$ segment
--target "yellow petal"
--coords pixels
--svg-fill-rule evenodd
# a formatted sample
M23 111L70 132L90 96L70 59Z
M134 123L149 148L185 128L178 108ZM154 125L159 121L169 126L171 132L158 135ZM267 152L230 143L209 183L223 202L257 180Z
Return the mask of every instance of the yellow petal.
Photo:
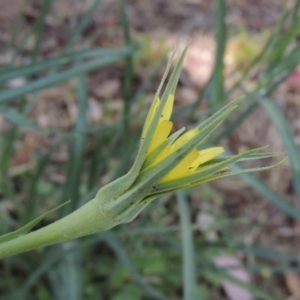
M142 136L142 140L144 138L148 130L155 113L156 110L160 102L159 96L158 98L157 96L153 104L150 109L149 114L148 112L148 116L145 123Z
M168 173L161 181L161 183L164 183L172 180L181 178L191 173L192 172L189 168L190 165L198 158L199 154L198 150L197 149L193 149L188 155L179 162L177 166Z
M174 99L174 95L172 94L171 93L168 97L165 105L161 115L161 120L169 120L171 116L173 108Z
M160 118L159 123L164 120L169 120L171 116L173 108L174 99L174 95L172 94L171 93L168 97ZM143 140L147 132L155 114L157 108L160 103L160 100L157 96L149 112L148 117L145 123L142 135L142 138Z
M170 121L165 120L158 124L152 139L150 145L148 149L148 154L149 154L166 140L170 133L172 129L173 123Z
M199 151L199 157L195 160L191 166L192 171L196 170L200 165L214 158L224 152L224 148L222 147L212 147L214 148L210 148L203 150Z
M160 155L156 157L153 163L154 164L155 164L166 158L169 155L173 153L187 142L193 138L198 134L199 130L200 129L196 128L194 129L189 131L184 134L175 141L174 144L166 148ZM197 151L196 148L195 150Z
M199 133L199 129L197 128L195 128L187 132L178 138L172 146L172 147L171 151L174 152L180 148L185 144L192 139Z
M168 147L161 153L155 158L152 164L153 165L154 165L167 157L171 152L171 148L170 146Z

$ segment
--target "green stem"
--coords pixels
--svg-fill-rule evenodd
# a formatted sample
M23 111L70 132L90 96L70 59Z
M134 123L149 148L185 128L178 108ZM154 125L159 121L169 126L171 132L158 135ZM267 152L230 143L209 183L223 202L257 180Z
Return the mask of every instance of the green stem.
M66 241L97 232L104 231L113 227L118 224L106 216L103 211L98 199L95 198L80 208L69 215L47 226L30 233L0 244L0 259L6 257L19 253L46 246Z

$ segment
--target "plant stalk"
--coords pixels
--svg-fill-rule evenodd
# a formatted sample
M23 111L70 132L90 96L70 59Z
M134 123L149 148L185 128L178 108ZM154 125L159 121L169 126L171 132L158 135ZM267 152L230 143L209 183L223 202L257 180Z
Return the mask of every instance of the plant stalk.
M38 248L74 239L83 236L95 233L95 232L104 231L117 225L118 223L107 217L104 213L98 199L95 198L77 210L65 217L47 226L22 236L0 244L0 259L16 254Z

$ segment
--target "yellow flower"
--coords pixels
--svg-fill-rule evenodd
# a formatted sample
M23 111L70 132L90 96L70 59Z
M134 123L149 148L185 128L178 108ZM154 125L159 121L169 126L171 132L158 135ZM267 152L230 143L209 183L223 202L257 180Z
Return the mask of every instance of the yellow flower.
M176 165L168 174L163 177L159 183L166 183L176 179L182 178L194 172L203 164L213 159L225 151L222 147L214 147L199 151L195 148ZM174 94L169 94L153 136L148 149L146 159L156 149L166 141L170 134L173 126L173 122L169 121L172 113L174 101ZM179 149L190 140L194 138L199 133L199 129L195 128L187 132L180 137L172 144L167 146L162 152L157 154L156 156L148 166L155 165ZM149 113L149 117L146 121L142 137L142 141L146 135L160 101L159 97L156 97L155 102Z

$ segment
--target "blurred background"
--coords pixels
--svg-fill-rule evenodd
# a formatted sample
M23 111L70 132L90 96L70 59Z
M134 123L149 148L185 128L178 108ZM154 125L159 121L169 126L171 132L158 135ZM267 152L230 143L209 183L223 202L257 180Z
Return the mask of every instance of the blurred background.
M86 299L136 300L141 299L218 299L235 300L268 299L300 299L300 264L299 260L300 238L300 113L300 26L299 1L263 0L217 0L213 1L195 0L118 1L100 0L0 0L0 155L0 234L15 230L36 217L69 200L69 204L48 216L36 228L46 225L68 214L94 197L98 189L128 171L135 157L143 122L162 75L170 50L183 47L190 42L176 94L174 118L175 128L195 126L230 101L244 95L246 102L207 142L207 146L223 145L231 154L269 144L267 151L284 151L291 159L279 168L266 172L219 180L156 200L131 223L91 236L22 254L0 261L0 299ZM277 163L281 158L275 158L246 166L258 167ZM241 165L233 165L234 170L242 169Z

